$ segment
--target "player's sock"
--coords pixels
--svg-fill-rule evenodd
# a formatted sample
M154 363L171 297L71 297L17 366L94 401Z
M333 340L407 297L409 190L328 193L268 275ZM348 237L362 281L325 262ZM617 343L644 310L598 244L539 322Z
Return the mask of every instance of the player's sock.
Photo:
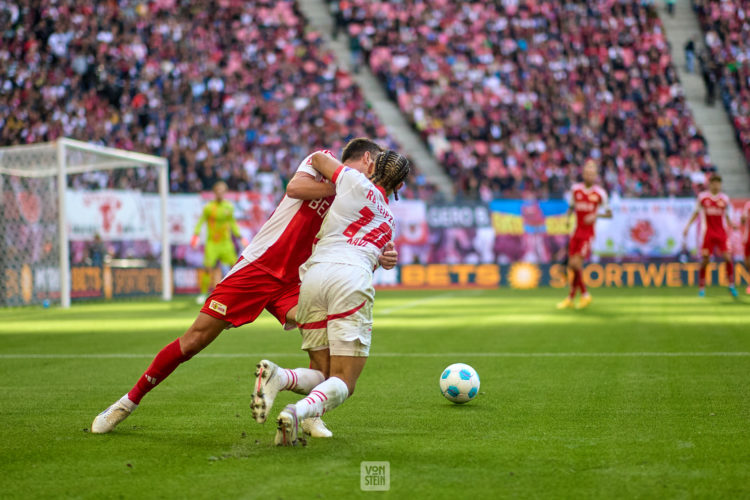
M150 365L140 378L134 387L127 394L129 400L137 405L145 395L171 374L182 362L187 361L190 357L183 354L180 347L179 339L176 339L161 350L156 356Z
M577 270L576 272L578 277L578 286L582 295L586 295L587 293L587 289L582 276L582 272L581 270Z
M323 373L317 370L306 368L298 368L294 369L281 369L279 374L282 384L282 390L289 390L301 394L309 394L317 386L325 381L325 377Z
M729 283L729 287L734 287L734 263L731 259L726 261L726 270L727 278Z
M211 273L201 272L200 279L200 289L201 295L206 295L211 284Z
M310 393L309 396L299 401L295 404L297 417L300 421L310 417L318 417L340 405L346 400L349 394L347 385L344 381L336 377L331 377L315 387Z
M579 273L576 269L573 272L573 278L571 282L570 287L569 299L574 299L578 287Z
M706 276L706 266L702 264L699 270L699 281L698 281L700 290L705 288Z

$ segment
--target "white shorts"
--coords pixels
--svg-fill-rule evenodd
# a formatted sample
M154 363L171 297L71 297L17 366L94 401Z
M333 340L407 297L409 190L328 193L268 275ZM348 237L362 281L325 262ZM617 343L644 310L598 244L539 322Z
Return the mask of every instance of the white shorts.
M372 309L374 297L374 289L372 285L372 273L358 266L335 263L314 263L303 271L297 314L297 322L300 326L303 350L317 350L330 348L330 355L368 357L371 342L372 328Z

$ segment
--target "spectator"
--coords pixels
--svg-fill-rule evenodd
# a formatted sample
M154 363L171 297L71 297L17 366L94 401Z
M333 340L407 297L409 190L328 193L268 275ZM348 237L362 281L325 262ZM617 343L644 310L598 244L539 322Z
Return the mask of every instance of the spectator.
M686 71L689 73L693 73L694 69L695 59L695 44L694 37L690 37L686 43L684 49L685 53L686 65Z
M0 1L0 145L26 144L66 137L164 156L170 159L170 189L177 191L203 191L221 178L233 189L273 188L279 194L299 161L313 149L324 147L338 150L353 136L370 136L387 147L397 148L349 75L338 68L331 53L324 50L321 36L314 32L305 32L305 23L292 0L239 1L175 0L97 2L90 0L28 0L20 8ZM139 185L155 189L155 180L126 171L102 178L94 174L74 177L70 182L77 187L113 188ZM256 172L272 173L276 180L255 178ZM410 193L418 192L412 181Z
M398 4L383 1L351 0L341 1L343 17L349 22L349 36L359 39L373 71L382 78L389 93L449 173L464 197L521 197L528 192L543 196L560 196L587 157L600 158L607 189L625 196L687 195L693 190L690 174L710 167L706 144L687 107L682 88L674 70L663 28L652 2L632 0L589 0L583 1L539 0L498 2L433 0L402 0Z

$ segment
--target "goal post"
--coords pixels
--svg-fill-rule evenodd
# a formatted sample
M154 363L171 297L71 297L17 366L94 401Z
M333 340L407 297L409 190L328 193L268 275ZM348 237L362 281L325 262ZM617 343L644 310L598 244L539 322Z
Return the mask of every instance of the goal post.
M4 211L0 223L0 270L4 273L0 290L0 304L8 304L8 297L23 296L23 303L39 303L42 293L35 293L35 289L45 289L47 295L58 297L49 293L58 289L60 305L65 308L70 307L71 297L70 214L69 185L72 175L130 169L155 169L157 173L158 219L160 246L161 294L164 301L172 298L170 245L167 221L168 185L168 161L164 158L63 138L51 143L4 147L0 148L0 203ZM47 271L33 275L30 267L38 262ZM57 284L52 282L53 274L57 274Z

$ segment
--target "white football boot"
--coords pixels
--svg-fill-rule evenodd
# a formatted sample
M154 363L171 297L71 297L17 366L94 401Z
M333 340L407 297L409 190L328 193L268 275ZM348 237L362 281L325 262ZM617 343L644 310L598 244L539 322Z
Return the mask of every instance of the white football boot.
M298 422L295 405L291 404L286 406L279 415L277 419L277 431L274 442L278 446L294 446L298 444Z
M135 404L123 397L98 415L94 420L91 426L91 433L102 434L111 432L117 425L129 416L138 405Z
M330 438L334 435L327 427L320 417L311 417L305 419L301 422L301 426L304 433L315 438Z
M273 405L275 398L280 390L283 388L280 376L280 368L273 362L266 360L261 360L256 366L256 380L252 396L251 409L253 418L259 423L264 423Z

